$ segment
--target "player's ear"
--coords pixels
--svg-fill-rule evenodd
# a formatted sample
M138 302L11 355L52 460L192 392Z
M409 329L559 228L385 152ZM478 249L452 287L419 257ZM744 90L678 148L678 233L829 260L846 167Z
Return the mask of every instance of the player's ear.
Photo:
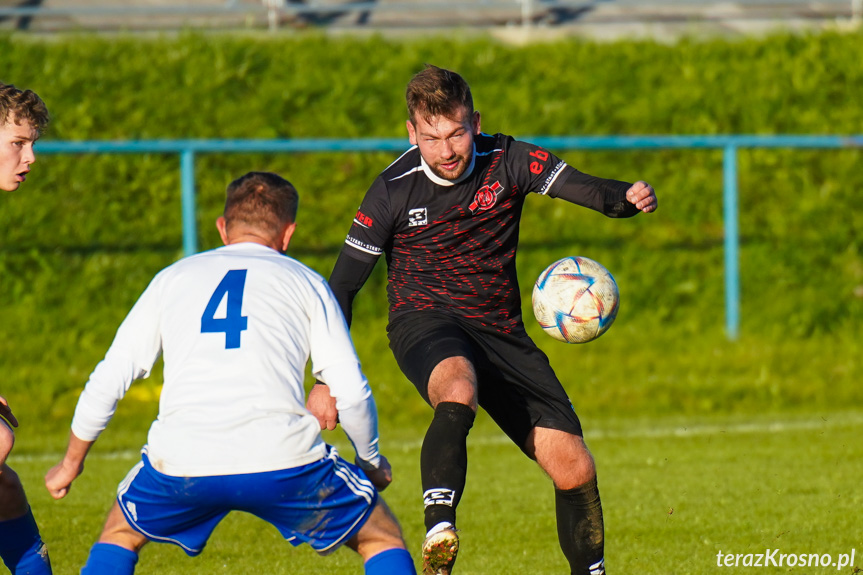
M224 245L228 245L229 242L227 233L226 222L225 218L223 216L219 216L216 221L216 226L219 232L221 238L224 244Z
M409 136L409 141L411 145L417 145L417 141L416 132L415 128L411 120L406 120L406 126Z
M291 224L286 224L281 233L280 236L281 252L286 252L292 236L294 232L296 227L296 223L289 223Z
M479 111L474 111L472 122L473 132L474 135L479 135L481 132L481 119Z

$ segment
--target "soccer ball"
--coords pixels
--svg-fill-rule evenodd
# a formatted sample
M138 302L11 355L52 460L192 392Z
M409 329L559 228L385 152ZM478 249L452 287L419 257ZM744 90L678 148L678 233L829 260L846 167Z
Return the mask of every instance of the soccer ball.
M584 343L594 340L607 331L615 319L619 308L619 293L617 284L607 269L597 262L585 257L571 256L559 260L547 267L536 280L532 296L532 304L535 317L545 333L558 340L569 343Z

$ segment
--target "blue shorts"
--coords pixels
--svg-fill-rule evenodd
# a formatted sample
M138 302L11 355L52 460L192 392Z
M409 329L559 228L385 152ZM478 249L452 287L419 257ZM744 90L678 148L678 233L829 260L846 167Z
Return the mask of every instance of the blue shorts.
M360 469L340 458L335 448L328 446L328 455L319 461L296 468L267 472L220 476L178 477L162 474L152 467L145 450L140 461L119 485L117 500L129 524L150 540L177 544L191 556L200 554L218 523L231 511L244 511L257 516L275 526L284 537L295 546L307 543L320 554L330 553L358 532L369 516L377 500L378 492Z

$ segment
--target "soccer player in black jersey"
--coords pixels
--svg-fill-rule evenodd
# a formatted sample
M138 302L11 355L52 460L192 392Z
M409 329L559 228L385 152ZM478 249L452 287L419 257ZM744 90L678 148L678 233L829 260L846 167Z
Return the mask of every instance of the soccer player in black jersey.
M15 438L13 427L18 427L18 422L4 397L0 396L0 557L14 575L26 573L34 575L51 574L50 560L19 477L5 462L13 447ZM34 145L49 122L48 110L40 97L30 90L21 90L13 85L0 82L0 191L16 191L26 179L35 160Z
M503 134L489 135L481 132L479 111L475 111L469 87L459 74L429 65L409 82L407 90L409 149L378 176L365 195L329 281L349 323L353 298L367 279L380 255L385 255L388 267L389 344L401 369L435 411L421 450L421 472L427 536L422 548L424 573L449 575L458 551L456 508L465 486L467 462L466 440L478 407L483 407L507 435L550 476L554 484L559 542L574 575L604 575L603 522L594 461L582 438L582 428L565 391L545 357L524 331L515 263L519 224L525 198L529 192L559 198L613 217L629 217L658 208L654 188L643 182L627 183L590 176L576 170L546 150ZM337 414L324 386L314 386L308 404L325 428L334 428Z

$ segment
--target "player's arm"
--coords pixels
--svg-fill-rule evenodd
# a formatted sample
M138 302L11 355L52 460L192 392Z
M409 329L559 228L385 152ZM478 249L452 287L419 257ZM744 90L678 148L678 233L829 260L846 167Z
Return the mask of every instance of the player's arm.
M354 249L346 245L339 256L329 281L330 286L349 327L352 317L352 305L353 299L368 279L374 268L377 259L370 261L359 260L345 252ZM339 414L335 400L326 384L318 380L310 391L307 401L306 408L318 419L321 429L334 430L339 420Z
M356 453L356 462L366 473L377 489L383 490L392 482L392 473L388 460L379 452L379 442L376 405L370 388L357 363L347 363L321 371L317 376L327 382L335 397L343 430L353 445Z
M349 327L352 321L352 304L354 298L370 276L378 259L383 251L382 247L389 236L390 228L388 224L390 209L387 188L379 176L368 191L362 205L358 211L329 279L329 284ZM338 411L329 389L319 380L313 387L308 396L306 407L317 418L322 429L334 430L339 420Z
M595 210L609 217L620 218L631 217L640 212L653 212L658 206L655 192L651 186L642 181L633 184L611 179L601 178L580 172L550 152L532 144L510 139L507 157L508 168L520 182L520 187L524 190L563 199L572 203Z
M71 488L72 482L83 472L85 459L94 441L86 441L77 437L72 431L64 458L47 472L45 479L46 488L54 499L60 499L66 496Z
M370 260L356 258L350 252L354 249L346 245L342 250L337 260L328 282L349 327L352 322L352 306L354 298L369 278L377 262L377 258Z
M376 404L367 380L361 371L359 361L352 343L347 325L329 286L322 284L318 304L322 307L314 313L311 328L311 349L312 371L316 379L326 384L335 400L343 429L355 448L358 464L369 473L369 477L379 489L383 489L392 480L389 465L379 452L379 443Z
M105 428L115 412L117 404L135 380L147 376L161 353L161 338L159 330L159 318L157 290L153 281L123 321L104 359L96 366L79 398L72 421L70 438L66 454L61 462L51 468L46 476L46 487L54 498L59 499L67 494L73 481L83 470L83 463L90 448Z
M570 167L559 183L548 191L549 196L563 199L572 203L595 210L609 217L618 218L632 217L642 211L647 212L655 210L656 206L656 198L652 187L643 182L630 183L588 175Z
M345 363L322 370L317 376L322 380L327 382L327 386L335 396L342 428L354 447L356 454L356 462L365 472L379 490L383 490L392 480L392 473L388 462L379 450L379 442L376 404L370 388L357 363Z
M601 178L583 173L570 167L566 175L557 186L553 186L548 192L549 196L559 198L581 206L593 209L609 217L618 218L629 218L641 212L653 212L658 205L654 189L642 180L633 184L616 180Z

